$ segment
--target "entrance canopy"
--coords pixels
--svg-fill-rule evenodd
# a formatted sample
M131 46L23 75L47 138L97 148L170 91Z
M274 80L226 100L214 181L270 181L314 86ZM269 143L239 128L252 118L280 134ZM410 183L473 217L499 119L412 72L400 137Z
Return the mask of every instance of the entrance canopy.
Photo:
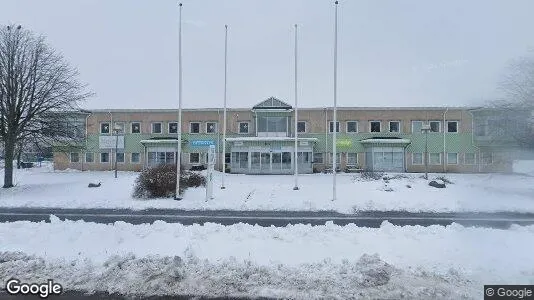
M359 142L364 145L379 145L398 146L405 146L411 143L411 139L395 138L372 138L368 139L362 140Z

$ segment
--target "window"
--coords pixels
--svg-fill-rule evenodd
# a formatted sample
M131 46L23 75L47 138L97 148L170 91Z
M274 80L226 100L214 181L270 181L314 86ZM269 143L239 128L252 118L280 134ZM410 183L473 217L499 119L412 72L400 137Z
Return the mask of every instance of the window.
M489 165L493 163L493 156L491 152L482 152L481 155L481 163L485 165Z
M168 133L170 134L174 134L178 133L178 123L176 122L169 122L168 125Z
M152 133L155 134L161 134L162 132L162 124L161 122L158 122L150 124L152 125Z
M193 164L194 163L200 163L200 153L189 153L189 163Z
M335 158L336 156L336 165L337 167L340 163L340 154L341 153L337 152ZM329 163L332 163L333 165L333 153L330 152L329 155Z
M141 133L141 131L140 122L132 122L131 125L131 133Z
M207 122L206 125L206 133L209 134L213 134L217 132L217 123L215 122Z
M249 132L249 122L239 122L239 133L242 134L248 134Z
M85 162L88 163L93 163L94 161L94 153L90 152L86 152L85 155Z
M306 122L304 121L298 121L297 124L297 132L300 133L305 133L306 131Z
M103 134L109 134L110 132L110 123L108 122L102 122L104 123L100 123L100 133Z
M108 163L109 161L109 153L107 152L102 152L104 153L100 153L100 162L103 163Z
M322 164L323 162L323 153L314 153L313 158L313 163L315 163Z
M248 169L248 152L232 152L232 163L234 168L239 168ZM273 157L273 163L274 161L274 155ZM229 153L226 154L229 155Z
M441 153L430 153L429 156L429 164L432 165L440 165L441 163Z
M458 121L447 121L447 132L453 133L457 133L458 131Z
M116 134L124 134L125 132L125 123L123 122L114 122L113 133Z
M200 122L190 122L190 133L195 134L200 133Z
M423 163L423 153L412 153L412 164L415 165L422 165Z
M260 133L284 133L286 136L288 129L288 117L277 117L269 116L271 117L258 116L257 121L257 131Z
M174 164L176 163L174 159L175 153L176 152L148 152L147 155L147 160L148 166L153 166L167 164Z
M389 124L389 132L393 132L396 133L400 132L400 122L398 121L390 121Z
M441 130L441 122L439 121L431 121L429 122L430 128L430 132L440 132Z
M329 132L332 133L334 132L334 123L335 122L331 121L329 123ZM339 121L336 121L336 132L340 132L340 130Z
M381 122L379 121L371 121L370 124L370 132L381 132Z
M422 133L422 131L423 121L412 121L412 133Z
M347 125L346 131L348 132L346 133L357 133L358 131L358 122L356 121L348 121L346 125Z
M123 163L125 162L125 158L124 153L116 153L116 159L117 163Z
M465 153L464 158L464 164L467 165L475 165L476 163L476 154L474 153Z
M79 161L79 153L75 152L71 152L73 153L70 153L70 162L73 163L78 163Z
M458 153L447 153L447 164L452 165L454 165L458 164Z
M140 163L140 153L131 153L131 155L130 159L131 163Z
M357 153L347 153L347 165L352 166L354 166L358 164L358 158Z

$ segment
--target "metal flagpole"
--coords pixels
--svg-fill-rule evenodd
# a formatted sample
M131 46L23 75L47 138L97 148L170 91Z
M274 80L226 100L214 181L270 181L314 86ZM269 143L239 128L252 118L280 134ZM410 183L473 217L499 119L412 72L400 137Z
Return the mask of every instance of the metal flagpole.
M295 99L294 130L295 130L294 137L294 142L295 146L294 150L295 168L295 185L293 190L299 190L298 181L298 124L298 102L297 79L297 24L295 24L295 33L294 56L294 95Z
M179 99L178 122L177 127L178 139L177 144L176 167L176 183L175 200L181 200L182 198L179 187L180 187L181 160L181 156L182 130L181 126L182 124L182 3L179 3Z
M222 164L222 169L223 175L222 173L221 189L225 189L225 184L226 162L226 130L227 115L226 117L227 111L227 45L228 29L228 25L225 25L225 29L224 64L224 99L223 122L223 148L221 156Z
M333 197L332 201L336 200L336 166L337 144L336 146L337 140L337 81L337 50L338 18L338 1L335 1L335 18L334 41L334 89L333 96L334 100L333 121L333 164L332 168L333 172Z

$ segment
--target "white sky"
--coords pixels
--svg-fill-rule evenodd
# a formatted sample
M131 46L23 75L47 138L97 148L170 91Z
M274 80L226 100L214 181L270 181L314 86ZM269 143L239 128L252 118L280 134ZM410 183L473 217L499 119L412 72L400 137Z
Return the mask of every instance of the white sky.
M495 86L508 60L525 54L534 47L534 36L530 33L534 25L534 0L470 0L430 1L418 0L341 0L339 13L338 106L413 106L474 105L495 96ZM184 82L183 99L184 107L223 107L224 23L229 26L228 107L249 107L272 95L293 104L293 24L299 24L300 107L332 106L333 100L333 1L325 0L183 0L183 70ZM2 2L0 12L0 24L16 23L47 36L50 44L64 54L68 61L79 69L82 78L97 95L82 105L87 108L177 108L178 98L178 1L166 0L151 1L133 0L18 0Z

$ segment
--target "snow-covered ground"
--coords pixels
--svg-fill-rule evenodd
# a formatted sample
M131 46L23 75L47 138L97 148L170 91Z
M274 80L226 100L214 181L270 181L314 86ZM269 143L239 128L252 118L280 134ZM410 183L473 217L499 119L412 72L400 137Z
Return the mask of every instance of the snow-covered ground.
M122 222L107 225L74 221L61 221L52 215L50 223L15 222L0 224L0 278L4 281L13 276L27 282L40 282L50 278L70 289L141 294L168 294L259 295L304 299L317 298L366 298L445 299L482 298L482 284L534 284L534 257L531 250L534 245L534 226L522 227L514 226L509 230L464 227L456 224L449 226L397 226L384 222L380 228L363 228L350 225L343 227L331 224L322 226L292 225L282 228L253 226L242 224L227 226L212 224L188 226L158 222L151 225L133 225Z
M405 177L388 180L363 180L359 174L338 174L338 199L332 202L332 174L315 174L301 175L299 179L300 191L293 191L294 179L288 175L264 175L260 176L227 174L225 180L226 190L219 189L222 173L214 173L214 200L205 201L205 188L187 190L182 201L176 201L172 199L140 200L131 197L134 181L138 174L134 172L119 172L117 180L111 171L97 172L61 171L53 171L50 165L39 168L16 170L15 181L17 186L10 189L0 189L0 207L17 207L108 208L130 208L134 209L157 208L255 210L333 210L345 213L351 213L362 210L392 210L445 212L474 211L488 212L505 211L534 212L534 177L520 174L445 174L453 182L444 189L438 189L428 186L425 180L420 178L421 174L397 174ZM101 188L87 188L89 182L102 182ZM430 174L431 179L442 174Z

